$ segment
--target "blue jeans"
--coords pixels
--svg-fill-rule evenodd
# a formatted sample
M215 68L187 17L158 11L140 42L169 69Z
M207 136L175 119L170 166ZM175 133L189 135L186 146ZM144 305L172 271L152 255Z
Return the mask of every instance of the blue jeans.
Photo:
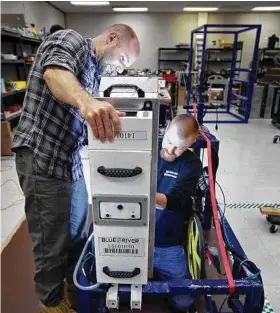
M154 247L154 264L155 274L156 278L163 281L172 280L176 280L189 279L191 278L188 267L187 261L184 250L182 246L172 246L168 247ZM186 312L193 303L194 299L189 295L177 295L170 298L169 305L174 309L179 311Z
M70 216L70 228L71 242L71 246L68 259L68 264L67 281L72 283L72 278L75 267L79 257L80 257L83 248L86 241L87 235L86 231L88 214L88 195L87 191L84 177L82 177L77 181L72 183L71 211Z

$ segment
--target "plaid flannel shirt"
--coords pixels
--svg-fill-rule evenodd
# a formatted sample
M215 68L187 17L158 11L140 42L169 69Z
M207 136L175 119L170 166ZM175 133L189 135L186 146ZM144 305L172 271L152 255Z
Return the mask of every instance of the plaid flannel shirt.
M92 40L83 38L80 34L72 30L63 30L54 33L43 42L38 49L36 57L29 74L26 92L22 109L22 113L13 142L13 151L20 147L28 147L32 150L40 168L44 170L48 175L61 179L72 181L78 180L83 174L80 151L83 146L86 135L86 123L83 119L78 109L57 99L50 91L43 77L44 71L47 67L55 66L64 68L72 72L77 78L85 90L92 95L97 95L101 75L101 71L93 44Z

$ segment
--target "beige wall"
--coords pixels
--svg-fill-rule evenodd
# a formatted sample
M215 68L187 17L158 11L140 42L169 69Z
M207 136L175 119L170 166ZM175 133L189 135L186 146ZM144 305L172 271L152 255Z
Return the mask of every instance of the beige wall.
M197 27L203 21L205 24L205 16L209 24L221 24L225 23L242 24L262 24L262 30L260 48L267 45L265 38L275 33L280 36L280 13L209 13L207 19L207 14L152 14L154 13L146 14L98 14L81 14L66 14L66 21L67 27L75 29L83 35L93 37L97 35L108 26L115 23L126 23L133 27L139 36L141 44L141 57L134 66L136 68L148 68L157 69L157 49L160 47L171 47L180 42L190 42L190 36L191 30ZM252 56L252 49L254 41L253 32L249 32L240 36L240 40L244 41L243 66L248 66ZM209 44L211 40L220 38L231 41L233 37L222 35L209 35L207 41Z
M138 35L141 45L141 55L133 67L137 68L148 68L157 69L158 51L158 47L172 47L179 42L190 42L190 34L191 30L197 27L197 14L105 14L101 15L87 14L67 14L66 19L67 27L74 29L86 36L93 37L99 34L110 25L117 23L125 23L134 28Z
M65 23L64 14L59 11L44 1L7 1L3 2L2 0L1 5L1 14L24 14L26 24L30 24L33 23L39 31L43 27L45 27L47 32L53 24L58 24L64 27Z
M226 13L224 14L212 13L208 15L208 24L261 24L262 26L260 43L259 48L267 47L267 38L273 34L280 36L280 13ZM256 31L250 31L240 34L239 40L244 42L243 49L242 63L242 67L246 67L250 66L254 45ZM230 40L234 36L230 36L220 35L219 38L222 38L226 40ZM214 38L214 35L208 37L210 38ZM216 39L217 39L219 35L215 35Z

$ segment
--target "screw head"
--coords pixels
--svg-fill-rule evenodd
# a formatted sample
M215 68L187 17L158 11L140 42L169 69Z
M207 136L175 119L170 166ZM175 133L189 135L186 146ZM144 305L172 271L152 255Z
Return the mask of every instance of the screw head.
M124 208L122 204L120 204L117 206L118 210L122 210Z

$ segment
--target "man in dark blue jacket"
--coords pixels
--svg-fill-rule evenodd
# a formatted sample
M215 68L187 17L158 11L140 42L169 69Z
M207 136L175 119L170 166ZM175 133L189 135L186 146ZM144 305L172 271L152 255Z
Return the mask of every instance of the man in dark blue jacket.
M189 148L197 139L199 127L197 122L192 115L182 114L173 119L166 131L163 140L161 150L159 147L156 204L156 219L155 240L154 263L155 272L158 278L162 280L186 279L191 278L189 272L186 258L183 247L183 222L192 214L191 199L196 193L198 181L201 174L201 164L200 160ZM185 295L172 297L171 305L173 309L186 312L193 301L191 297Z

